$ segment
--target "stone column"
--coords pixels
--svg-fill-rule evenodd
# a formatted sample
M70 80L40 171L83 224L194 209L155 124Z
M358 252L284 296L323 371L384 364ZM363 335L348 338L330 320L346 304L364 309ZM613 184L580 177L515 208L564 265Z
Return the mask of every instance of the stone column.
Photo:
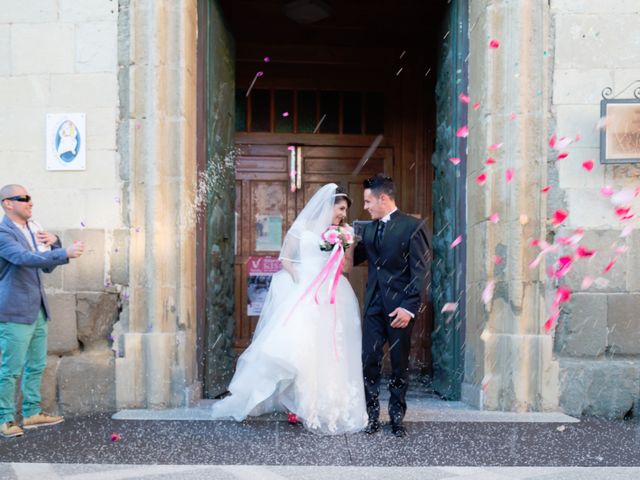
M129 318L121 321L120 351L116 363L116 394L118 407L161 407L183 405L191 396L188 390L196 388L195 369L195 225L194 204L197 172L196 161L196 37L197 14L196 0L157 1L153 0L121 0L119 16L120 112L119 150L121 155L121 175L125 183L124 217L130 228L130 279Z
M558 394L558 366L552 357L553 338L542 331L546 314L544 268L531 270L527 267L533 253L528 244L531 238L544 238L547 213L544 197L540 195L540 188L546 184L548 123L550 104L550 35L548 2L536 0L475 0L470 3L469 93L473 102L481 101L481 109L469 112L467 200L468 212L467 326L466 331L465 375L462 396L465 401L481 409L517 411L557 410ZM480 297L489 280L496 282L493 300L485 306ZM475 178L482 172L488 172L485 186L476 185ZM510 185L505 182L505 171L512 168L516 174ZM499 49L490 49L488 41L493 38L500 41ZM488 219L492 213L499 213L500 223L491 223ZM498 162L489 168L483 164L490 155ZM489 151L487 146L503 143L499 151ZM504 258L504 263L497 265L493 262L495 254Z

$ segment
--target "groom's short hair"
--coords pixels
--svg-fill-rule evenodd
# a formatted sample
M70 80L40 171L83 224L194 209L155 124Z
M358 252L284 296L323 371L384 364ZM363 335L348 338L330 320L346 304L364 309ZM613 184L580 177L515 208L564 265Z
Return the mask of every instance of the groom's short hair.
M396 190L395 185L392 178L382 174L378 174L374 176L369 178L363 182L364 189L370 189L373 194L377 197L384 193L384 194L388 195L391 199L395 199L396 194Z

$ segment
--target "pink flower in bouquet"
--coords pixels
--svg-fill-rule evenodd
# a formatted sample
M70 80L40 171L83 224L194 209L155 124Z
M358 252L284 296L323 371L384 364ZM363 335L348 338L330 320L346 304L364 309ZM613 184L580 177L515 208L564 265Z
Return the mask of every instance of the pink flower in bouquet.
M339 238L339 234L340 233L335 230L330 230L326 232L325 239L325 240L332 244L336 244Z

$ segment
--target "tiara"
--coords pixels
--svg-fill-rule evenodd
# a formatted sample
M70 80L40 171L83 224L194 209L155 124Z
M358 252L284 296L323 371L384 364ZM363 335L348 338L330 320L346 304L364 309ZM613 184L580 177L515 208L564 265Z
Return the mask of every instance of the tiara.
M345 193L338 193L333 195L335 196L333 197L347 197L349 196Z

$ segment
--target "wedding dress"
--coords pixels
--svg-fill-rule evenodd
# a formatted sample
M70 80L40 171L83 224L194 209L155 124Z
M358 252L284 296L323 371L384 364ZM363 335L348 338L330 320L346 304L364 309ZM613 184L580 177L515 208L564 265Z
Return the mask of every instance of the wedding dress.
M298 275L297 283L287 271L282 270L273 276L269 291L251 344L238 360L235 374L229 386L231 395L213 405L213 419L231 418L240 421L247 417L278 411L289 411L295 413L308 430L323 434L337 434L361 431L367 423L361 360L361 332L359 303L347 278L339 277L335 294L335 304L330 302L329 280L310 292L309 287L326 267L331 253L320 250L320 234L330 225L336 184L328 184L319 190L298 217L286 236L280 258L291 261ZM335 271L334 266L328 278L333 279Z

